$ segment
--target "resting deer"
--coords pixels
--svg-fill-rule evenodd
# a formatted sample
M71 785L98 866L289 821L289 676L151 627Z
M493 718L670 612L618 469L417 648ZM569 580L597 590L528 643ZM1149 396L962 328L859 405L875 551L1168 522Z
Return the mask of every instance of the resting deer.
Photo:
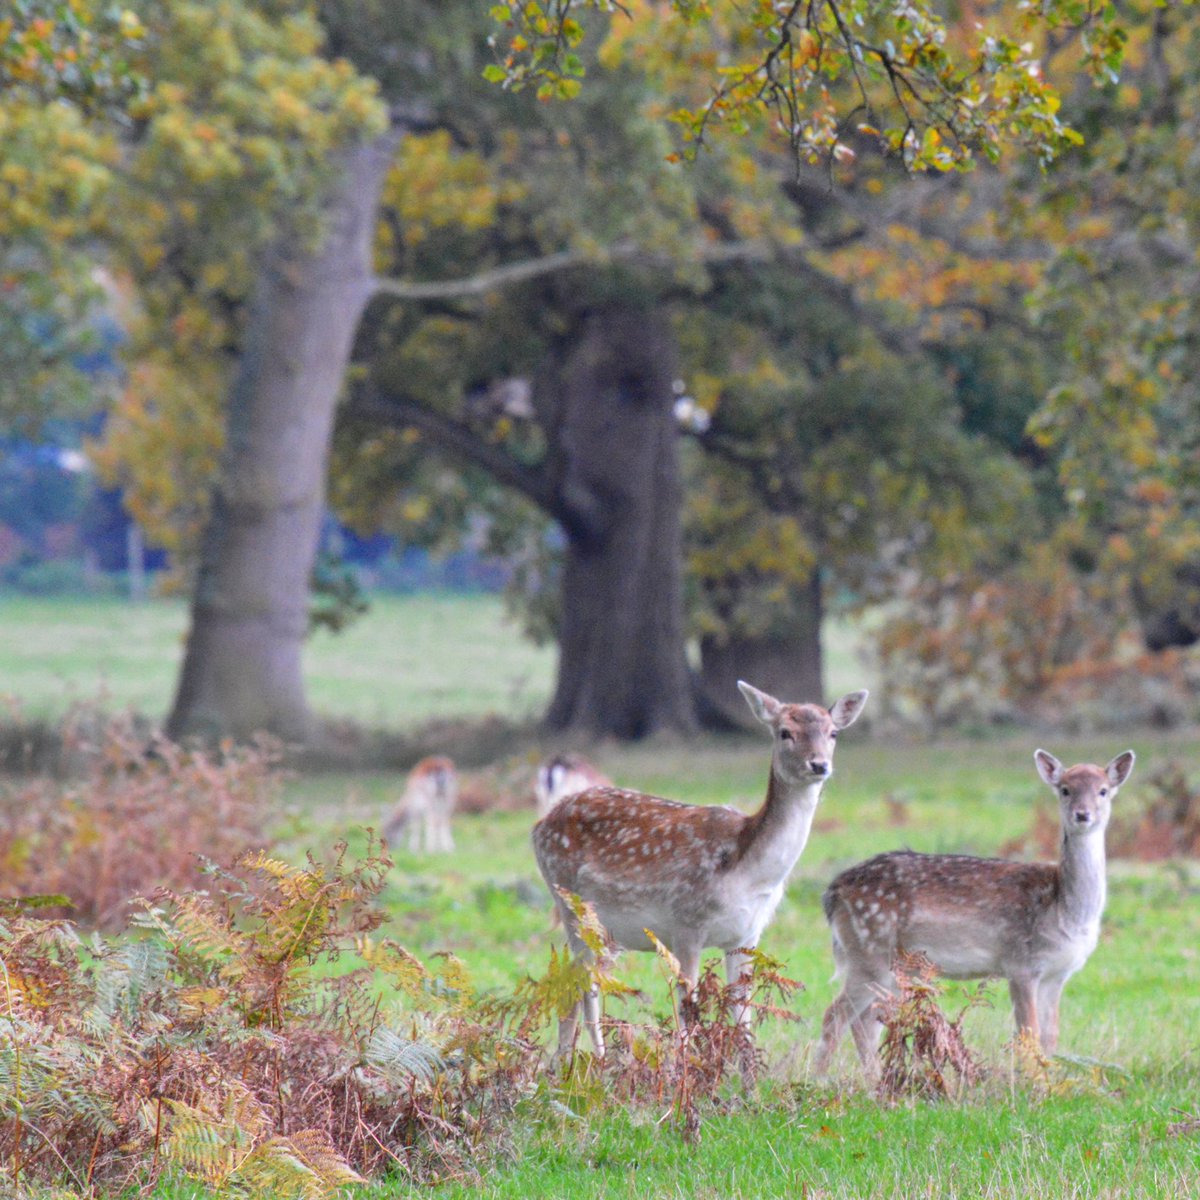
M453 761L446 757L428 757L418 762L408 776L404 793L392 816L384 827L383 836L390 843L394 843L407 828L409 851L417 852L423 839L425 852L452 851L454 847L450 824L458 793L458 778Z
M535 793L538 816L543 817L557 804L566 797L591 788L612 786L612 781L583 757L575 754L561 754L549 758L538 767L535 783Z
M750 962L743 951L755 948L783 895L786 880L807 841L822 789L831 774L835 738L860 715L868 692L853 692L827 710L815 704L786 704L740 681L739 687L756 717L773 732L773 753L765 803L750 816L732 807L691 805L610 787L593 788L565 799L533 827L533 844L539 867L552 892L574 955L587 957L575 915L560 893L573 893L592 904L615 949L654 950L647 928L676 956L687 992L696 986L702 950L713 946L724 951L728 983L740 987L739 1022L750 1021L745 973ZM595 988L581 1000L587 1026L598 1057L605 1052L599 1024L599 994ZM558 1055L569 1052L575 1041L580 1004L560 1022Z
M1097 944L1106 893L1104 839L1113 797L1131 774L1136 756L1129 750L1117 756L1104 768L1081 764L1065 769L1055 757L1039 748L1033 757L1039 774L1059 798L1062 832L1060 861L1056 864L1033 864L955 855L931 855L905 851L884 853L837 875L822 898L831 929L838 976L844 979L842 991L825 1014L815 1068L823 1074L848 1024L868 1078L878 1074L876 1000L894 988L893 963L898 951L923 953L943 975L957 980L1000 976L1008 981L1017 1029L1038 1037L1045 1053L1055 1052L1060 998L1066 980L1083 966Z

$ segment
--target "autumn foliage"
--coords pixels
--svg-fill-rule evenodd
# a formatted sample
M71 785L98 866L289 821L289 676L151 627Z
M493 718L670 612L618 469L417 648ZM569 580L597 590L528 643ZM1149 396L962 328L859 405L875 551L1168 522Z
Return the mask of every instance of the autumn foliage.
M179 889L200 885L203 857L226 862L265 843L264 827L278 800L278 749L265 740L252 747L221 746L214 751L182 748L163 738L146 734L129 717L106 719L81 711L65 729L68 757L84 766L80 777L64 782L47 777L6 779L0 787L0 862L6 895L61 895L69 902L73 916L84 924L112 929L124 925L132 898L161 886Z

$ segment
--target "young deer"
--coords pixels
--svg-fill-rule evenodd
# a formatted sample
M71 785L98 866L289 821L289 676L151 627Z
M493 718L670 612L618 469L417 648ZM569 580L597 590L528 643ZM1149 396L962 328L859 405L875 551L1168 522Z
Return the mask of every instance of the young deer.
M923 953L949 979L1001 977L1008 981L1017 1029L1038 1036L1045 1052L1053 1053L1057 1044L1059 999L1066 980L1083 966L1096 946L1106 894L1104 838L1114 796L1131 774L1136 756L1129 750L1117 756L1104 768L1079 764L1066 770L1055 757L1039 748L1033 757L1039 774L1059 798L1062 832L1060 861L1056 864L1033 864L955 855L929 855L906 851L884 853L837 875L822 899L831 928L837 975L844 979L842 991L825 1014L815 1066L823 1074L848 1024L865 1071L871 1079L878 1074L876 1000L894 988L893 963L898 951Z
M535 782L535 793L538 816L543 817L565 797L591 788L612 786L612 781L583 757L575 754L559 754L548 759L538 766Z
M452 851L454 847L450 824L458 793L458 778L453 761L446 757L428 757L418 762L409 775L403 795L393 814L384 827L383 838L393 845L407 828L409 851L418 852L423 837L425 852Z
M616 949L653 950L647 929L674 953L689 991L696 984L702 950L711 946L723 950L729 984L743 982L749 959L740 951L756 947L782 896L786 880L805 845L823 786L832 772L834 738L860 714L868 692L853 692L827 710L814 704L785 704L741 681L739 687L756 717L772 730L774 744L765 804L751 816L731 807L690 805L611 787L594 788L565 799L533 827L535 857L554 898L575 956L588 955L578 934L576 917L559 893L572 893L591 903ZM599 995L595 989L581 1001L597 1056L605 1052L599 1025ZM568 1053L574 1044L580 1005L560 1022L558 1054ZM749 1008L742 1003L738 1019L749 1022Z

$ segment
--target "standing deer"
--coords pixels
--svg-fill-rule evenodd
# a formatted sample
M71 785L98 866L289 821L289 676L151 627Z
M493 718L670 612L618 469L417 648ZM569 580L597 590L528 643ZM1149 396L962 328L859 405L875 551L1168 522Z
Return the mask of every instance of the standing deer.
M561 754L553 756L538 766L535 782L535 793L538 816L543 817L557 804L566 797L591 788L612 786L612 781L583 757L576 754Z
M435 756L421 759L409 774L403 795L393 814L384 827L383 836L389 843L394 843L407 828L409 851L418 852L423 837L425 852L452 851L454 847L450 824L458 793L458 778L453 761L446 757Z
M882 854L847 870L834 879L822 899L831 928L837 975L844 979L842 991L825 1014L815 1067L824 1074L848 1023L867 1077L878 1075L876 1001L894 989L893 963L898 952L923 953L943 975L957 980L1000 976L1008 981L1017 1029L1038 1036L1045 1053L1054 1053L1058 1037L1059 1000L1066 980L1083 966L1097 944L1106 894L1104 837L1113 798L1132 772L1136 755L1130 750L1118 755L1104 768L1086 764L1065 769L1054 756L1040 749L1033 755L1038 773L1059 799L1062 833L1060 860L1057 864L1035 864L957 855L932 855L903 851Z
M740 681L738 685L755 716L771 730L774 743L765 803L750 816L732 807L691 805L612 787L593 788L565 799L533 827L533 843L538 865L551 891L575 956L590 957L578 931L578 920L561 893L575 894L591 904L615 949L654 950L648 929L676 956L686 993L697 983L701 951L712 946L724 951L728 983L740 987L739 1022L749 1023L746 950L755 948L783 895L786 881L807 841L822 789L831 774L835 739L860 713L869 693L860 690L841 699L828 710L814 704L786 704ZM603 1055L598 990L594 987L559 1025L559 1057L574 1046L580 1005L598 1057Z

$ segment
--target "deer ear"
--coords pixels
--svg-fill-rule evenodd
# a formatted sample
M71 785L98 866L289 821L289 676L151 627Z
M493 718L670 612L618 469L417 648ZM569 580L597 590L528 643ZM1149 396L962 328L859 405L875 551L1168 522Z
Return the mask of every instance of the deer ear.
M1114 758L1105 768L1105 773L1111 786L1115 789L1124 784L1131 774L1135 761L1135 754L1131 749Z
M737 686L745 698L752 712L757 719L767 725L773 726L777 720L783 707L782 703L768 694L739 679Z
M1064 769L1060 761L1051 754L1041 749L1036 749L1034 755L1035 764L1041 778L1051 787L1055 788L1063 777Z
M840 730L845 728L852 724L862 712L869 694L868 690L861 690L846 695L836 702L829 711L835 729Z

